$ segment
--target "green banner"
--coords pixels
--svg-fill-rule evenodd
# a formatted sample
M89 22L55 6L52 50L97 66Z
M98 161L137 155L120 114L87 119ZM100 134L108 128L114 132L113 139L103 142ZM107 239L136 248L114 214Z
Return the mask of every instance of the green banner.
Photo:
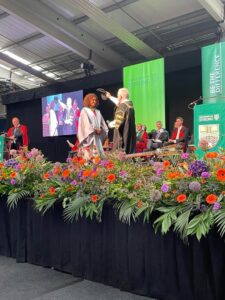
M222 42L207 46L202 48L202 77L203 99L203 104L212 103L225 102L225 42Z
M165 127L165 91L164 68L164 60L165 59L162 58L151 61L130 66L123 68L123 75L124 87L128 88L130 94L130 98L134 104L136 124L140 123L147 126L148 130L149 131L155 127L155 122L159 120L161 121Z
M211 147L210 151L217 151L220 147L225 149L225 103L217 103L213 104L204 104L195 106L194 111L194 133L195 145L197 146L203 142L206 141L209 145ZM196 151L201 155L204 153L200 150Z
M4 145L4 137L2 136L0 136L0 162L4 161L3 160Z

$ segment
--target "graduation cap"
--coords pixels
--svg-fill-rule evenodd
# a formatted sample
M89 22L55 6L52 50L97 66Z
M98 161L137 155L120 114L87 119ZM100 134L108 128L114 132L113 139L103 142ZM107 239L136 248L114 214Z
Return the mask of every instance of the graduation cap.
M106 94L107 92L105 89L101 88L97 88L96 91L100 93L102 101L103 100L107 100Z

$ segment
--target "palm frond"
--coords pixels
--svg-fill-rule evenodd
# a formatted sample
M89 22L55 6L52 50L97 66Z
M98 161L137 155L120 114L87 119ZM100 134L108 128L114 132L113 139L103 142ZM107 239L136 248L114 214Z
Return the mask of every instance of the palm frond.
M7 197L7 205L8 205L10 210L15 208L17 205L19 200L26 198L26 197L30 197L31 195L31 191L23 190L19 190L21 191L15 192L11 194Z
M218 227L218 231L221 237L223 237L225 233L225 208L222 208L216 212L215 221L215 223Z
M174 231L178 232L180 236L183 241L187 242L187 229L192 209L188 206L186 206L183 211L178 217L175 222L174 227Z
M64 210L64 219L71 222L75 219L76 220L80 217L82 217L84 213L86 203L89 199L90 197L86 195L81 195L83 196L76 196L73 198L72 198L70 203L68 203Z

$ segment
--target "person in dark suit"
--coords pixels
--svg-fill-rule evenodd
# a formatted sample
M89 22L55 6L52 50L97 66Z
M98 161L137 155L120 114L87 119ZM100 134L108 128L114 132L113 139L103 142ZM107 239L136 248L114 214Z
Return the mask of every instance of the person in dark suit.
M161 121L157 121L156 124L156 130L152 132L151 137L151 138L148 142L147 148L150 150L154 150L159 148L163 146L164 142L166 142L168 139L168 131L163 128L162 127L162 123Z
M183 151L186 152L188 143L189 135L189 129L183 125L183 123L184 121L182 117L177 117L176 120L173 132L172 132L170 140L169 138L169 143L171 144L175 144L179 146L181 146Z

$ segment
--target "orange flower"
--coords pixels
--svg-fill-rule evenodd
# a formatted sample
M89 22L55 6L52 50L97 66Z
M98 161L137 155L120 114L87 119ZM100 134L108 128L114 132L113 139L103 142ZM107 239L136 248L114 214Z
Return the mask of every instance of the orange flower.
M91 175L91 177L96 178L98 176L98 172L94 171L96 172L92 172Z
M5 165L3 163L0 163L0 168L1 168Z
M43 176L44 179L49 179L50 175L49 173L44 173Z
M93 163L95 164L99 164L100 160L101 161L100 157L97 157L93 158Z
M179 177L179 172L171 172L167 174L168 179L175 179Z
M138 198L137 207L140 209L142 206L142 201L139 199Z
M78 162L80 165L84 165L86 161L87 160L85 160L81 157L78 158Z
M166 168L170 166L170 162L167 160L166 159L163 163L163 167Z
M55 193L55 188L54 187L50 187L49 189L49 193L52 195L56 194Z
M181 194L177 196L176 201L180 203L186 201L186 197L187 198L185 194Z
M46 195L42 193L40 196L40 197L42 200L45 196Z
M202 178L201 181L202 184L206 183L206 179L204 178Z
M214 204L217 200L217 196L213 194L211 194L206 197L206 202L209 204Z
M98 199L98 196L96 195L91 195L91 201L94 203L96 203Z
M16 176L16 172L11 172L10 174L10 178L15 178Z
M216 152L210 152L206 154L206 158L217 158L218 157L218 153Z
M53 172L55 175L59 174L61 170L59 167L56 167Z
M116 178L115 174L110 174L107 176L107 180L110 182L113 182Z
M109 161L108 165L105 167L108 169L113 169L114 167L114 163L111 161Z
M225 169L220 169L216 172L216 176L219 181L225 181Z
M62 177L65 178L66 178L70 175L70 171L67 169L65 169L62 173Z
M72 159L73 163L77 163L78 161L78 157L76 156L75 155Z
M89 169L85 170L83 172L83 177L89 177L91 175L92 171Z

